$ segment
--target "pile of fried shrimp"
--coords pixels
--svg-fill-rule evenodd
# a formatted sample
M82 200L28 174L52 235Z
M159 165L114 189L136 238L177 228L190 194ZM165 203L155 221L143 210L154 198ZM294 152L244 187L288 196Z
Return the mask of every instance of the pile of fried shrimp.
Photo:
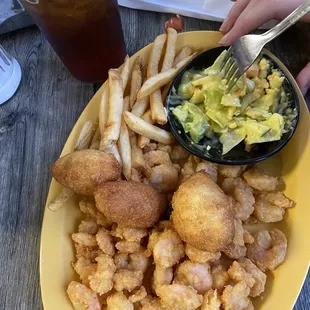
M76 253L72 266L79 279L68 284L67 293L74 310L253 310L254 299L263 297L268 272L275 270L286 259L287 241L285 234L277 228L261 230L262 224L282 222L287 209L293 207L294 203L279 190L279 178L267 174L256 166L228 166L211 163L191 155L178 144L165 126L167 118L163 103L170 83L174 77L195 54L191 47L186 46L176 53L177 32L169 27L167 33L158 36L155 40L145 69L140 55L130 71L128 56L121 70L112 68L109 72L109 80L103 91L98 121L86 121L80 133L73 151L55 162L52 168L54 178L64 186L61 194L48 206L52 211L56 211L77 193L81 198L79 205L83 218L72 238ZM209 237L217 229L226 232L215 242L209 238L201 239L205 231L198 231L203 226L209 226ZM187 217L181 217L187 212L197 226L186 225ZM206 192L206 198L199 197L199 191ZM194 207L198 205L202 207L201 214ZM213 215L225 221L216 221Z
M71 265L79 276L80 282L72 281L69 285L67 293L75 309L100 309L117 310L137 309L150 310L160 309L191 310L195 309L206 310L230 310L253 309L252 299L263 294L267 278L266 271L276 269L283 261L286 255L287 243L286 237L279 229L265 230L258 230L254 227L259 223L266 223L282 221L286 208L292 207L292 202L281 193L276 191L279 182L277 178L265 175L254 167L226 166L214 165L190 155L180 170L179 181L183 182L198 171L203 171L211 176L222 188L234 203L234 216L235 234L232 243L222 252L210 252L200 250L181 240L171 220L161 220L151 229L142 229L121 227L109 220L97 210L93 201L89 199L80 200L79 207L85 217L78 226L78 232L71 235L76 251L76 259ZM250 227L256 232L251 234L245 227Z

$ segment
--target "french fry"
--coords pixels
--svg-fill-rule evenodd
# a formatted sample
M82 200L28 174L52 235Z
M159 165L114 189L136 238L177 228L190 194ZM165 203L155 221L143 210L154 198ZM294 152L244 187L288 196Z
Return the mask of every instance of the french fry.
M124 114L124 118L126 123L130 129L139 134L148 138L164 144L173 144L174 142L174 138L172 134L149 123L142 119L137 117L131 113L129 112L125 112Z
M130 180L131 178L132 158L131 160L131 148L129 135L128 131L127 126L124 120L122 122L119 140L118 141L118 147L120 154L120 155L122 162L122 170L123 174L127 180Z
M142 83L142 61L140 56L138 56L132 73L131 83L130 96L130 107L132 108L134 104L136 101L137 94L141 87Z
M177 32L174 28L168 28L167 31L167 42L166 51L162 66L161 71L162 72L164 72L172 68L173 67L173 63L175 56L176 52Z
M121 76L123 84L123 92L125 92L129 78L130 73L130 69L129 65L130 61L129 62L129 58L128 54L125 58L121 74Z
M164 106L162 98L162 94L160 89L158 89L156 90L150 94L150 105L152 113L152 119L157 123L162 125L167 123L167 116Z
M139 135L138 138L137 143L140 148L142 148L146 145L150 143L150 139L146 137ZM152 118L152 114L151 110L148 110L142 117L142 119L151 124L154 124L154 122Z
M176 55L173 63L173 67L177 65L177 63L178 63L182 60L191 55L193 52L192 48L189 46L187 45L183 47L180 52Z
M119 137L122 118L123 102L123 89L121 75L117 69L109 69L109 107L108 116L105 127L100 144L100 150L104 151L108 151L112 149L113 145L115 145Z
M105 128L106 122L108 117L109 107L109 87L108 82L103 90L99 110L99 124L101 136L102 138Z
M152 49L149 58L147 72L147 78L149 78L159 73L159 64L163 49L164 46L167 38L167 34L161 34L154 40Z
M171 83L170 83L165 86L164 87L162 90L162 98L163 102L165 102L170 88Z
M132 135L130 138L131 152L132 168L136 169L140 171L144 171L145 167L145 162L143 154L142 149L138 147L137 142L137 137L136 135ZM127 113L131 113L129 112L124 112Z
M120 166L122 166L122 162L121 158L118 148L119 147L115 144L114 143L108 152L109 153L113 155L114 155L114 156L117 160L119 162Z
M59 210L63 205L65 203L74 195L74 193L71 189L64 187L63 187L62 191L48 206L48 207L50 210L55 212Z
M129 96L126 96L123 101L123 112L128 111L130 111L130 100Z
M91 142L97 127L98 127L98 123L90 120L87 120L84 124L82 128L78 138L75 145L74 149L75 151L89 148Z
M101 138L99 125L96 130L92 140L89 148L92 149L98 150L100 145L100 140Z
M164 86L172 81L173 79L184 66L197 54L195 52L193 55L189 56L180 62L174 67L165 72L160 73L154 76L149 78L142 86L140 90L137 95L137 99L140 100L149 95L156 90Z
M136 101L136 102L133 107L131 112L138 117L141 117L147 110L150 104L150 97L148 96L140 100Z

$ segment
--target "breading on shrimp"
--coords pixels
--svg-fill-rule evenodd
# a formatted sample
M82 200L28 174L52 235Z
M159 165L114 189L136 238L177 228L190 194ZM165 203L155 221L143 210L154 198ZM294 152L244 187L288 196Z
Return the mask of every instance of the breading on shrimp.
M247 245L247 257L252 261L263 271L267 269L272 270L276 269L284 260L286 255L287 247L287 240L285 234L281 231L277 229L270 230L272 231L263 230L256 233L253 236L255 240L254 243Z
M241 219L242 221L246 221L254 211L254 204L255 200L253 195L253 191L249 185L240 178L225 178L222 184L222 188L226 194L230 195L234 198L230 201L233 205L235 215L234 215L236 219Z
M212 281L212 285L213 289L220 291L228 284L230 278L228 274L227 270L225 266L221 264L216 265L212 266L211 271Z
M82 244L75 243L76 255L77 259L81 258L82 257L93 262L95 262L95 258L99 255L103 253L101 249L100 250L98 246L94 247L91 247L85 246Z
M200 250L194 247L187 243L185 245L185 253L190 260L197 263L202 263L213 262L217 260L221 257L221 252L211 252Z
M81 281L84 285L89 286L89 276L93 274L96 270L97 268L97 264L92 263L92 261L83 257L81 257L74 263L72 263L72 266L77 274L79 275Z
M116 269L113 259L113 258L108 255L104 254L102 254L96 258L97 263L97 268L96 272L89 276L89 279L90 287L92 290L100 295L102 295L110 291L113 287L113 281L112 281L114 273L115 273Z
M202 264L193 262L187 260L177 266L173 283L186 285L190 286L196 290L200 294L205 294L212 286L212 277L210 271L210 267L207 263Z
M110 229L113 223L110 219L109 219L102 213L98 211L97 210L96 217L97 224L101 226L106 229Z
M149 259L145 254L145 249L141 247L139 250L131 254L129 254L130 261L128 267L129 269L137 271L141 271L144 273L147 269L149 265Z
M202 161L202 162L198 164L196 168L196 172L202 171L203 172L207 173L214 182L217 183L218 175L217 167L216 165L206 161Z
M96 235L96 240L99 247L105 254L112 256L115 254L115 249L112 236L110 235L108 231L103 228L101 228Z
M101 306L97 296L96 293L84 285L80 283L73 281L69 284L67 291L67 293L72 304L74 309L77 310L100 310Z
M94 201L92 201L88 199L83 199L79 201L79 207L82 213L85 214L86 218L88 219L92 219L96 218L97 209L96 208Z
M130 254L135 252L139 250L140 248L140 243L136 242L124 241L120 241L115 244L116 249L120 252L118 253Z
M223 177L228 178L236 178L241 176L243 172L246 168L246 166L241 166L223 165L218 165L218 171Z
M151 298L144 298L146 299L145 301L141 301L142 307L140 310L165 310L162 306L159 298L153 298L150 296L146 296Z
M241 220L234 220L235 232L234 239L233 237L233 242L226 247L223 251L228 257L234 259L238 259L245 256L247 250L244 241L244 231Z
M87 233L81 232L77 233L73 233L72 236L72 240L76 243L80 244L84 246L91 247L95 247L97 246L97 242L95 236Z
M256 201L254 205L254 214L257 219L262 222L266 223L277 222L282 220L284 216L286 208L289 208L293 206L293 202L286 197L282 192L278 192L276 193L263 193L257 196L256 197Z
M154 228L149 236L148 244L147 246L147 250L145 252L146 256L149 257L153 254L154 247L155 245L159 240L159 238L161 234L162 233L156 230Z
M179 262L182 257L183 259L184 253L184 246L178 234L174 230L167 229L159 235L158 241L155 244L153 249L154 263L164 268L168 268L173 266Z
M247 273L251 275L254 278L255 282L253 286L251 289L250 296L252 297L256 297L260 295L264 292L267 277L250 259L246 258L241 258L238 262L241 267L245 269Z
M135 271L124 269L120 269L115 272L115 273L113 277L114 287L119 292L124 290L128 290L130 292L134 290L136 288L141 286L142 285L143 277L143 272L141 271Z
M161 192L168 193L166 192L174 191L178 184L178 177L179 173L178 171L171 161L168 153L164 151L151 151L145 154L144 155L146 163L146 174L150 182L151 186Z
M157 291L157 288L163 285L170 285L173 279L173 269L172 267L168 268L163 268L158 265L155 265L155 269L153 275L152 282L153 280L152 286L155 292Z
M134 310L134 306L132 302L129 300L127 298L123 293L124 292L117 292L107 298L107 310Z
M246 283L249 288L252 288L254 285L255 284L255 280L252 275L247 272L238 262L239 261L234 261L232 265L228 270L228 273L231 279L235 281L237 283L243 281Z
M220 310L221 306L221 302L220 297L217 292L217 290L210 289L208 292L207 291L203 297L203 301L200 310Z
M116 270L123 269L128 269L129 263L129 258L128 254L120 253L116 253L114 257L114 263L116 267Z
M202 161L199 158L192 155L190 155L186 163L184 164L182 169L181 170L180 179L179 183L182 183L188 178L196 172L197 165Z
M250 299L248 297L250 293L250 289L247 284L246 282L242 281L233 286L229 285L224 289L222 296L222 305L224 310L243 310L247 307L248 307L250 303Z
M111 232L112 235L118 238L123 239L130 242L140 242L142 238L144 238L148 233L146 229L140 228L133 228L123 227L117 226L115 230L116 231Z
M249 185L253 188L260 191L264 191L268 192L275 191L278 185L278 178L271 176L266 175L261 172L257 169L251 169L246 171L243 175L244 178Z
M133 291L133 292L129 297L128 299L133 303L135 303L139 302L144 299L147 295L147 292L144 286L141 286L141 287Z
M95 235L98 231L99 227L95 219L85 219L87 220L82 220L78 228L78 232L89 233L87 234Z
M163 306L169 309L180 310L192 310L196 309L201 306L203 297L200 295L191 287L179 284L172 284L170 285L163 285L157 289L157 294L160 298Z

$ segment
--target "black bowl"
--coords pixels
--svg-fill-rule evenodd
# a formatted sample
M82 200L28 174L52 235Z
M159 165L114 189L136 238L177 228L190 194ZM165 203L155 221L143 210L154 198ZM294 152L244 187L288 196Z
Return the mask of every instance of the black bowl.
M185 133L182 126L171 111L171 108L177 106L176 101L171 99L173 96L172 90L177 89L182 79L183 73L191 69L201 70L212 65L216 59L225 48L223 47L218 47L206 51L200 54L189 63L176 77L172 83L169 90L166 101L166 105L168 116L168 120L171 131L179 143L192 154L208 161L221 164L234 165L243 165L252 164L264 160L280 151L284 147L294 134L299 119L300 107L297 92L292 81L292 77L285 74L284 70L287 70L284 65L277 62L268 51L264 50L262 54L267 59L271 61L273 68L277 69L282 73L285 78L283 85L284 90L290 98L290 102L287 108L296 109L297 114L290 131L286 132L279 141L269 142L257 144L252 148L250 152L246 151L244 143L242 142L225 155L222 155L222 146L220 142L216 143L205 137L198 143L193 142L188 134ZM211 144L211 149L207 146Z

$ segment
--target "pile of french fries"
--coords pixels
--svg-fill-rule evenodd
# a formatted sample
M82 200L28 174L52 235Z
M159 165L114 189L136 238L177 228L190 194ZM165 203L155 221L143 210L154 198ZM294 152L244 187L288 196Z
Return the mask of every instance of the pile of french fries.
M153 43L151 52L145 69L142 65L142 56L137 56L131 73L130 66L130 58L126 56L122 69L109 69L108 80L104 87L99 109L99 122L86 121L77 140L74 150L94 149L113 154L119 162L124 176L127 180L131 180L135 169L139 170L143 169L144 161L142 149L149 144L152 140L162 144L171 145L175 140L171 133L161 128L167 121L167 113L164 105L171 81L196 54L190 46L184 46L176 55L177 33L173 28L168 28L167 33L159 35ZM73 195L72 191L65 189L48 207L55 212Z

